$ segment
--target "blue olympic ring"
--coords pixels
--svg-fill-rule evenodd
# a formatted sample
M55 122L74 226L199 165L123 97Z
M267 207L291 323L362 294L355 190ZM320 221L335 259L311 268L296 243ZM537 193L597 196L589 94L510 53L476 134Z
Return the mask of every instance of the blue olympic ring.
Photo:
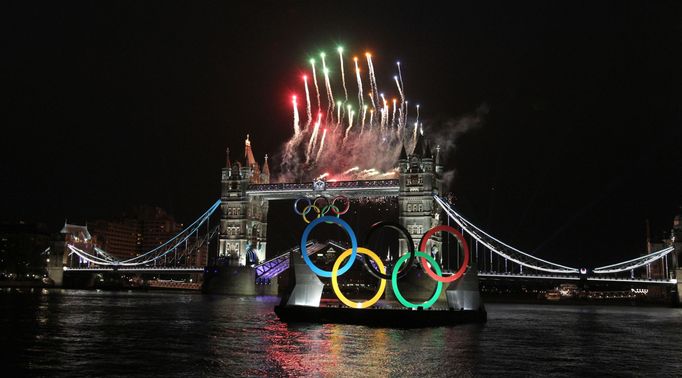
M351 244L352 252L347 263L339 269L337 275L342 275L350 269L356 259L358 246L356 235L348 223L341 219L333 216L323 216L312 221L305 229L301 237L301 244L300 246L303 259L313 272L322 277L331 278L332 274L331 271L326 271L319 268L313 264L306 252L306 245L310 233L314 227L323 222L336 223L346 231L351 240Z
M305 197L299 197L294 203L294 209L295 213L299 215L303 215L303 212L299 212L298 209L298 205L299 201L304 200L305 200L308 202L308 206L312 205L311 204L311 202L309 198ZM304 210L305 212L305 207Z

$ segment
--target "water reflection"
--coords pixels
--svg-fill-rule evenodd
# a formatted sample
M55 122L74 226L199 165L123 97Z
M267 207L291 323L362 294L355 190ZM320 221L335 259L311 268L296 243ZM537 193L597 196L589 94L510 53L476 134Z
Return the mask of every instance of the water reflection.
M678 375L677 362L682 355L682 336L678 331L682 323L682 309L644 308L490 305L488 324L416 329L392 329L345 325L288 325L278 321L272 311L276 298L241 298L181 293L36 290L32 293L3 290L0 295L0 334L9 350L4 356L4 366L20 375L76 376L125 375L208 376L293 376L304 375L327 376L411 376L542 375L546 373L564 375L628 375L634 372L653 372L664 375Z

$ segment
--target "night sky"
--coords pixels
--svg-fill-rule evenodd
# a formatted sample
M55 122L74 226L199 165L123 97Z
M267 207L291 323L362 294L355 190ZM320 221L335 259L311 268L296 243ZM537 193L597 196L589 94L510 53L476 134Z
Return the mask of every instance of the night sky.
M449 122L488 107L482 126L459 137L446 165L457 172L451 187L457 198L457 207L475 223L507 242L542 257L573 266L591 266L624 260L644 251L645 219L650 219L654 238L660 238L682 206L682 10L676 2L473 2L442 7L415 2L297 2L293 4L252 2L247 5L164 2L16 2L5 3L2 13L3 135L0 142L2 188L1 221L44 221L56 230L65 219L76 223L119 215L123 209L141 203L162 206L184 223L192 220L217 198L225 148L232 147L233 159L242 155L244 137L249 132L258 161L269 152L273 169L282 144L292 136L290 94L303 92L299 80L310 56L324 49L330 52L339 44L356 53L372 50L380 86L390 86L396 60L402 61L407 97L422 104L422 119L430 130L443 130Z

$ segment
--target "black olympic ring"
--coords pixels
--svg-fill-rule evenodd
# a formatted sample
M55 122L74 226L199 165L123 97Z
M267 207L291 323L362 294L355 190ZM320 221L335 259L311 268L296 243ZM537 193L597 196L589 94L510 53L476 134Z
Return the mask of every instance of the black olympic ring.
M383 227L387 227L395 230L403 234L406 238L408 252L410 256L406 264L398 272L397 278L399 279L403 277L412 269L415 256L414 242L410 234L403 226L398 223L389 221L381 221L372 225L365 236L363 243L364 246L368 246L372 234L377 230ZM369 273L376 278L390 280L393 278L388 274L383 274L375 269L373 265L368 262L368 259L363 259L364 264Z
M324 196L320 196L316 197L312 204L320 208L321 209L330 204L328 199ZM317 204L318 200L323 200L325 201L325 205L323 206L321 206Z

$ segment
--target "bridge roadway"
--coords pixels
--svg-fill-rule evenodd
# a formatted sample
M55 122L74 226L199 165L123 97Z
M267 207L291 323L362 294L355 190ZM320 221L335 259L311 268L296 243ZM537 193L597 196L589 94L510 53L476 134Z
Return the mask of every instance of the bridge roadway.
M315 187L315 183L288 183L266 184L253 184L248 187L246 193L249 196L264 196L271 200L286 199L294 199L303 196L314 194L320 195L324 194L329 196L340 195L355 197L368 196L376 197L383 196L397 196L399 192L399 182L395 179L388 180L370 180L325 182L321 187Z
M98 272L112 272L114 271L136 273L204 273L205 267L122 267L118 268L110 267L94 267L74 268L64 267L64 271L97 273ZM478 278L532 280L580 281L582 277L576 276L536 274L521 274L478 272ZM588 276L584 279L589 282L639 283L661 285L673 285L677 284L677 279L668 279L670 280L656 279L626 278ZM279 274L288 267L288 253L286 253L286 259L282 259L281 263L285 263L287 267L276 272ZM318 248L308 248L314 252Z
M492 278L515 279L524 280L526 279L535 280L580 281L582 277L578 276L558 275L536 274L524 274L480 272L478 274L479 278ZM661 279L622 278L612 277L604 277L586 276L585 281L598 282L639 283L671 285L677 284L677 279L672 279L667 280Z
M203 273L205 269L204 267L125 267L103 266L101 267L87 267L77 268L65 267L62 269L66 272L89 272L93 273L104 272L111 272L115 271L122 272L155 273Z

